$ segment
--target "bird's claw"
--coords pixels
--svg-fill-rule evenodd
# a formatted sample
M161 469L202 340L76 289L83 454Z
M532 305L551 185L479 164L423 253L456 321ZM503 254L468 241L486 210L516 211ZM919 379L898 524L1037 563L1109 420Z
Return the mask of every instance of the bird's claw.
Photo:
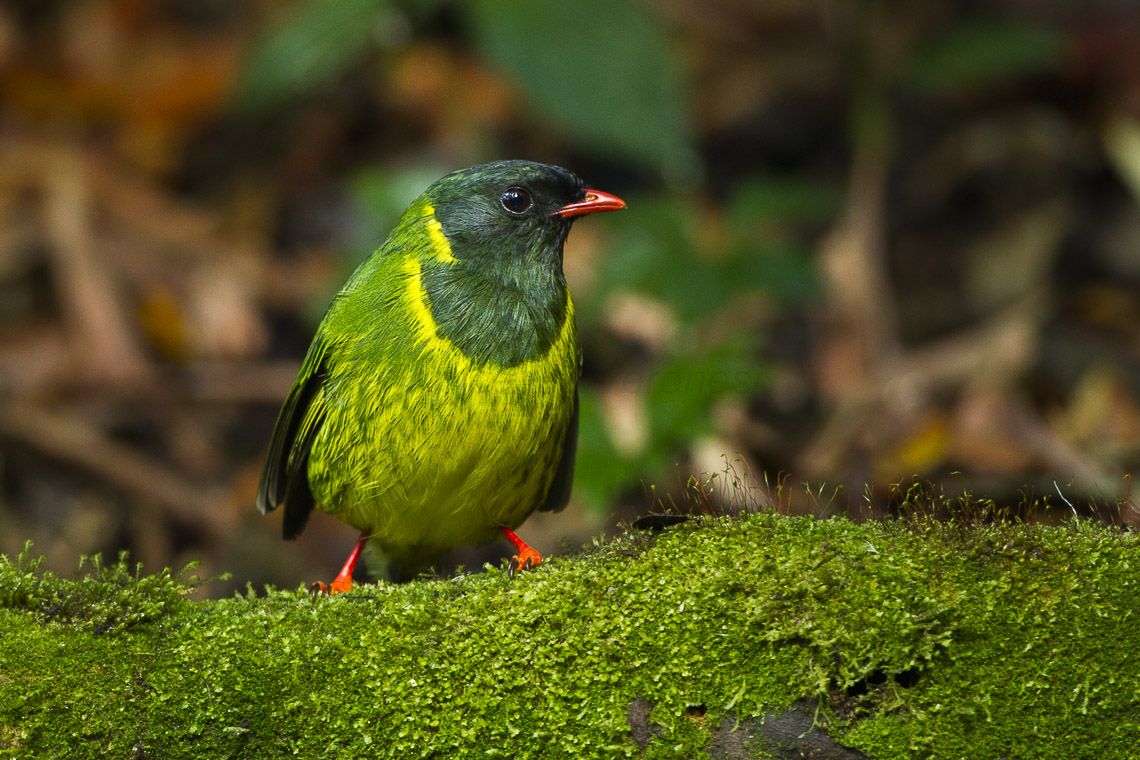
M351 577L346 578L339 576L329 584L320 581L316 581L311 584L309 588L309 592L311 596L325 595L330 596L351 590L352 586Z
M364 529L359 536L355 545L338 574L330 584L317 581L311 584L308 592L313 596L320 594L329 595L329 596L349 591L352 587L352 574L370 536L370 531Z
M533 569L542 563L543 559L540 553L528 546L512 557L509 565L508 572L509 577L512 578L521 571Z

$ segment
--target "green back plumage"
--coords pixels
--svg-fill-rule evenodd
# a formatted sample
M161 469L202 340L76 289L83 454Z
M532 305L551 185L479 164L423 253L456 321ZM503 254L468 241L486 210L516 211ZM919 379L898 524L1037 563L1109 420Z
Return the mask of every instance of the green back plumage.
M585 196L583 182L562 168L508 160L462 170L437 181L411 205L385 244L360 266L331 304L278 418L258 493L258 507L263 513L285 504L285 537L298 535L315 503L360 528L373 530L382 549L390 554L445 548L474 538L498 524L518 524L531 509L560 509L569 498L577 436L577 382L580 360L571 303L562 272L562 248L571 223L557 215L558 209ZM510 213L500 201L506 188L525 188L533 202L523 214ZM457 527L448 531L421 524L454 513Z

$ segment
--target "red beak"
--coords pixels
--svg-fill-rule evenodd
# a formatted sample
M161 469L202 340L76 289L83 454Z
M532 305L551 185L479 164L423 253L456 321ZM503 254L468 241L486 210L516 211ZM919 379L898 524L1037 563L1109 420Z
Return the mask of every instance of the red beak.
M596 189L585 189L585 199L564 206L555 213L566 219L597 212L619 210L626 207L626 203L619 197Z

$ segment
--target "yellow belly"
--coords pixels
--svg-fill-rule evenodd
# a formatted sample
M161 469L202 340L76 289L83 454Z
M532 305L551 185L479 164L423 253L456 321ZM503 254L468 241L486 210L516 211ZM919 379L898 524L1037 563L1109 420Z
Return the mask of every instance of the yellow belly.
M422 285L419 262L410 259L402 268L410 337L417 349L414 360L387 361L382 352L365 363L343 368L344 380L327 384L326 417L314 442L309 467L310 484L318 507L363 530L371 530L376 541L384 547L417 547L429 553L491 538L499 526L517 527L542 501L557 470L573 407L578 370L578 350L571 304L559 337L545 355L509 368L472 362L449 341L438 337Z

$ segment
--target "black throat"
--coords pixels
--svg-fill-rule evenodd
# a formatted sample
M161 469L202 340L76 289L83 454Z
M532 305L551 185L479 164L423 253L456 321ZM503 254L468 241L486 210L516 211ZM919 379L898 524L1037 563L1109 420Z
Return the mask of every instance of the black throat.
M559 336L568 317L569 294L560 272L531 269L517 270L509 276L499 272L474 272L463 266L431 261L423 266L423 283L439 336L449 340L477 365L492 364L506 368L545 356Z

